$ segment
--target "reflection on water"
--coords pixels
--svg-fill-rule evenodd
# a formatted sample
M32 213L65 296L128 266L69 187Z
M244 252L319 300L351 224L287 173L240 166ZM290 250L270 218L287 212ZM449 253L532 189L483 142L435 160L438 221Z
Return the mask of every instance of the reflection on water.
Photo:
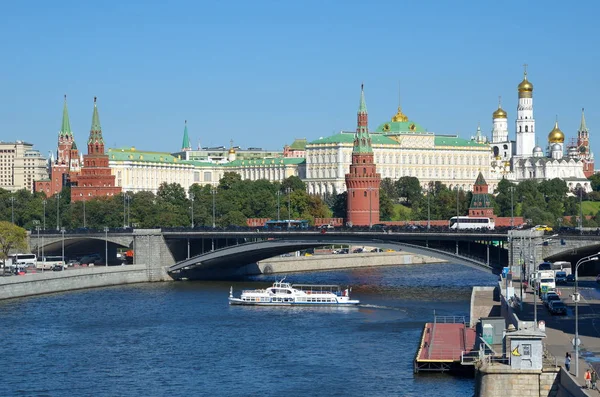
M438 265L418 265L287 275L287 282L307 284L336 284L352 286L352 295L362 302L358 307L285 307L229 306L227 302L230 285L235 289L266 287L281 276L262 276L236 282L183 282L147 284L82 291L0 302L0 320L7 343L0 346L3 364L16 376L7 376L0 384L0 395L179 396L235 396L287 394L291 396L421 396L425 392L433 396L465 397L473 394L473 380L433 374L414 376L412 363L424 322L432 319L433 314L468 315L471 285L494 285L495 276L457 265Z

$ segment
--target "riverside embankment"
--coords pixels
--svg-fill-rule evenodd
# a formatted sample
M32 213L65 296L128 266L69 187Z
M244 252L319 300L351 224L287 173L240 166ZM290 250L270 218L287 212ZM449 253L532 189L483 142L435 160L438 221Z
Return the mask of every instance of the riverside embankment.
M392 266L437 263L444 263L447 261L441 259L423 255L414 254L406 252L377 252L373 253L362 253L327 255L319 255L296 257L276 257L258 262L257 266L251 267L254 269L258 268L260 274L264 274L330 270L334 270L362 267Z
M50 271L34 273L18 276L0 277L0 300L75 290L156 281L163 281L170 280L163 270L164 276L158 270L142 264L122 266L103 266L72 268L64 271L56 272Z

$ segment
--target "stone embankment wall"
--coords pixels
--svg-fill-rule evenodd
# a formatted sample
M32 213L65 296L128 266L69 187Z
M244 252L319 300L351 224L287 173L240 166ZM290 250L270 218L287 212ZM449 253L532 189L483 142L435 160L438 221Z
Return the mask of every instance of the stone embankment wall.
M296 257L277 257L258 262L258 266L248 266L240 271L243 274L264 274L297 272L304 272L324 270L381 266L390 266L435 263L444 263L445 261L438 258L402 252L380 252L374 253L334 254Z
M98 266L85 268L71 269L59 272L47 271L43 273L28 274L23 276L0 277L0 300L82 289L155 281L171 280L167 277L162 279L157 278L158 269L142 264L137 265L117 266Z
M478 393L475 394L479 397L554 397L558 396L559 388L559 368L554 368L541 370L523 370L511 369L510 365L496 364L490 364L482 366L479 370L477 377ZM568 394L564 394L561 396L568 396Z

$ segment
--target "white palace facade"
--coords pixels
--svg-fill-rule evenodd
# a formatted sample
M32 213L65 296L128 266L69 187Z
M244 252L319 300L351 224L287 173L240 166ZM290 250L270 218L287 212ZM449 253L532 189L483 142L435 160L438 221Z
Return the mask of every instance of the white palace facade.
M440 181L451 188L457 187L469 191L481 171L486 179L490 177L491 152L489 145L474 138L470 140L448 135L437 135L426 130L415 122L409 120L399 106L397 114L391 120L378 126L375 132L370 132L376 167L382 178L398 179L404 176L417 177L425 190L430 182ZM345 177L350 165L355 132L343 132L309 142L306 147L306 182L309 193L318 195L337 194L346 191ZM495 188L495 184L491 184L491 189Z

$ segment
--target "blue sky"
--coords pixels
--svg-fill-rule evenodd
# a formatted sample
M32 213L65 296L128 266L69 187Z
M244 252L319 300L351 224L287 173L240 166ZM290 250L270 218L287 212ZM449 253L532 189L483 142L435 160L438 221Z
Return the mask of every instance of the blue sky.
M342 130L355 130L360 83L364 82L371 130L395 115L400 85L404 113L424 127L439 134L473 135L480 121L483 132L490 136L493 112L501 94L513 139L517 99L516 85L522 80L523 64L528 63L529 79L534 85L534 113L539 144L544 146L556 116L568 139L576 136L581 110L584 106L594 152L600 156L600 127L599 26L596 16L600 7L596 2L522 1L489 2L463 1L255 1L66 1L57 2L37 1L5 2L0 13L0 40L3 49L0 70L0 140L9 141L19 139L34 143L44 154L56 148L57 133L60 127L63 94L67 94L72 127L78 144L83 149L90 129L94 95L97 99L106 144L110 147L136 146L140 150L177 151L181 146L184 120L188 120L190 137L194 145L234 145L280 149L295 138L315 139Z

